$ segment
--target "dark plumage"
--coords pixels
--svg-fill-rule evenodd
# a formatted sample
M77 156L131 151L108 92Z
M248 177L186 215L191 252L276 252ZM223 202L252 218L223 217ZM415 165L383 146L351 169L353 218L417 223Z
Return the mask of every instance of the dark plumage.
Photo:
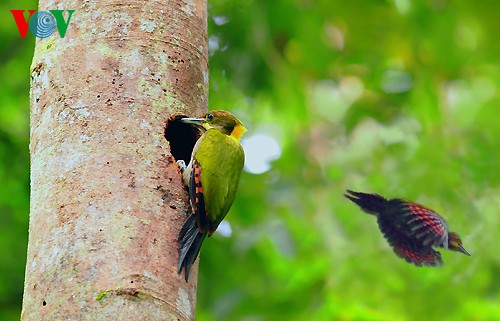
M417 266L438 266L442 265L442 261L440 253L434 250L433 247L439 247L448 249L470 255L463 247L460 237L456 233L448 232L448 228L444 219L439 215L433 211L421 205L401 199L393 199L389 200L379 195L351 191L347 189L347 194L343 195L356 204L364 211L370 214L376 215L379 227L384 236L393 248L395 253L400 257Z

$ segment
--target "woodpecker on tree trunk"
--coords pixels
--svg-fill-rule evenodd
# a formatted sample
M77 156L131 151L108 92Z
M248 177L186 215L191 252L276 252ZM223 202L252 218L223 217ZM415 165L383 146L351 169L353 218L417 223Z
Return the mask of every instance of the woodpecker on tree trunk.
M177 161L183 174L183 180L188 189L193 213L185 222L178 236L179 246L178 274L185 270L185 280L188 281L190 269L195 260L206 237L212 235L228 212L234 200L238 186L241 172L244 164L244 152L240 140L246 129L237 117L227 111L215 110L207 113L201 118L181 118L182 122L193 125L200 129L202 133L201 137L197 140L192 152L190 163L186 166L183 161Z

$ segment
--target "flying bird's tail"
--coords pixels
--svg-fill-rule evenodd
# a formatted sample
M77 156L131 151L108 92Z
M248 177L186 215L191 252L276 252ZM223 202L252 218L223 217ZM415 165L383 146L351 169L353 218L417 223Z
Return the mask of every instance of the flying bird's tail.
M178 237L179 245L179 250L178 273L181 274L182 269L184 266L185 274L185 280L188 281L190 269L197 257L203 242L208 232L200 232L197 225L196 215L192 214L186 221L181 229Z
M343 195L356 204L364 211L367 213L377 215L383 210L388 200L377 194L372 194L350 191L352 190L347 190L347 193Z

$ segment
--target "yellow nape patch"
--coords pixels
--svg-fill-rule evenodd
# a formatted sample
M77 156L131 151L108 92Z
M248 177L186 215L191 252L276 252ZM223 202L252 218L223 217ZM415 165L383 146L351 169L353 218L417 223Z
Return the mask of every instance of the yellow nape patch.
M240 125L235 126L232 131L230 136L238 141L240 140L243 134L247 131L245 127L243 125L239 124Z

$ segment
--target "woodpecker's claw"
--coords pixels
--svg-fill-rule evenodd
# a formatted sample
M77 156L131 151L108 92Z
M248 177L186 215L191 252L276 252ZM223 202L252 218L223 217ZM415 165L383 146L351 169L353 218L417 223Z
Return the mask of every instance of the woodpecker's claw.
M183 172L184 174L184 170L185 171L187 167L184 160L179 160L176 162L179 167L179 168L182 174Z
M180 172L184 183L186 186L189 186L189 182L191 174L191 163L189 163L186 167L185 161L183 160L179 160L176 162L179 167Z

